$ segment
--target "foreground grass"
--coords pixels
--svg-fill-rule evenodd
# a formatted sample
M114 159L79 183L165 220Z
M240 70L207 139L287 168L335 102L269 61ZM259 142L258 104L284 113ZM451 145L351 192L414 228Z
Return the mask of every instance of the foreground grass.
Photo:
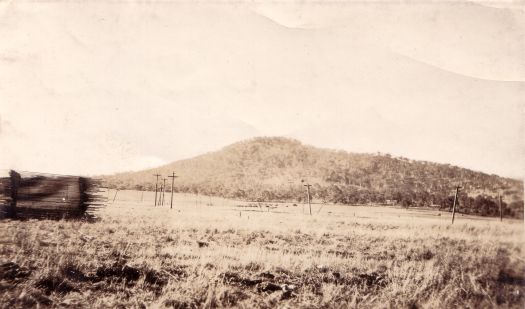
M222 204L211 207L191 205L178 200L173 210L163 207L152 208L145 203L134 202L125 196L100 213L101 220L94 223L67 221L0 221L0 304L2 308L25 307L140 307L199 308L203 307L322 308L377 307L381 308L522 307L525 303L525 263L523 251L523 226L521 222L502 222L461 218L452 226L446 217L381 208L326 206L313 216L304 215L299 207L285 206L263 211L258 208L236 208L231 204Z

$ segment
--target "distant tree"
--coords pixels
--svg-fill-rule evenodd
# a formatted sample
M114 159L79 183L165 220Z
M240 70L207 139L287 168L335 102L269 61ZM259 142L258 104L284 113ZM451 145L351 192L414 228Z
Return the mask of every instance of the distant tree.
M520 201L514 201L509 204L506 208L508 212L507 213L509 216L522 219L524 218L524 201L522 200Z
M241 189L237 189L233 195L233 198L244 199L246 198L246 193L245 191Z

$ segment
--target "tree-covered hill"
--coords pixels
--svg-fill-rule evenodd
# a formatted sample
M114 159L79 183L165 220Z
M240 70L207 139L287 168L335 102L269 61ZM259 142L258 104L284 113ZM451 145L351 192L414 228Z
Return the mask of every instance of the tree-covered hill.
M498 214L497 195L502 193L506 216L523 216L523 182L516 180L483 173L445 164L411 160L386 154L361 154L325 149L304 145L296 140L278 137L262 137L235 143L220 150L185 160L178 161L158 168L136 172L123 173L103 177L111 188L128 189L155 190L155 174L159 173L166 178L173 170L179 176L175 181L175 191L188 192L257 201L278 201L291 200L300 201L306 198L305 189L302 181L312 184L311 194L314 200L346 204L365 204L369 203L396 204L408 207L433 207L450 208L454 187L459 184L462 188L460 195L460 209L465 212L487 215Z

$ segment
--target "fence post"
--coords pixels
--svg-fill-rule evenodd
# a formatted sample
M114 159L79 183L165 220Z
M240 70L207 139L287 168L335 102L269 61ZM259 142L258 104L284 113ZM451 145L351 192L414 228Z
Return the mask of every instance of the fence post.
M18 193L18 189L20 184L21 178L20 174L13 170L12 169L9 173L10 177L10 204L7 211L7 216L10 218L15 218L16 216L16 209Z
M453 206L452 213L452 225L454 222L456 209L456 205L458 202L458 195L460 187L461 186L456 186L456 190L455 193Z

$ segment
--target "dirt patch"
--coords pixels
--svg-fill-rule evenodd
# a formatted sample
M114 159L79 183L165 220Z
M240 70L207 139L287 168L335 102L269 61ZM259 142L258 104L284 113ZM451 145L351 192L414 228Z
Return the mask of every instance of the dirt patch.
M239 289L234 289L230 290L226 290L220 295L217 297L219 304L223 307L231 307L236 305L240 302L244 300L249 298L249 295Z
M523 275L521 274L517 274L515 271L511 270L501 270L499 273L497 281L504 284L521 286L525 287L525 279Z
M22 279L24 279L30 276L31 272L30 270L24 267L21 267L17 264L13 262L9 262L1 265L0 266L0 280L16 281Z
M283 283L283 280L279 280L278 275L268 272L264 272L257 275L257 278L247 278L242 276L237 273L229 272L221 274L223 283L239 287L246 289L250 288L254 292L266 294L271 294L277 292L282 292L280 300L285 300L296 296L295 292L297 288L297 285ZM236 305L232 303L231 305Z
M269 272L263 272L258 275L259 277L272 280L273 279L275 279L275 275Z
M161 287L166 285L168 282L168 275L154 270L150 269L145 272L145 277L144 282L149 285Z
M16 307L21 306L22 308L35 307L39 307L40 305L49 306L53 305L53 301L43 294L42 290L32 288L28 288L27 290L21 292L18 296L16 300L11 303L12 307Z
M332 254L336 256L336 257L345 258L352 258L356 255L352 252L340 250L336 250L330 249L329 251L328 249L328 254Z
M232 272L226 272L220 275L221 279L222 277L222 282L226 284L247 287L252 287L258 284L263 282L263 280L261 279L254 279L244 278L239 275L239 274Z
M97 278L106 278L113 279L119 281L123 281L132 282L137 281L140 277L141 273L138 269L127 265L123 265L119 263L116 263L111 266L102 266L97 269L96 274Z
M201 296L196 296L198 297L184 297L181 299L170 299L163 301L163 305L168 308L179 309L193 309L200 308L202 304L205 300L205 297Z
M257 291L260 292L272 293L278 291L282 291L283 289L281 286L271 282L265 281L267 282L262 282L258 284L257 285Z
M170 278L178 280L179 279L187 276L186 272L180 267L172 267L167 269L163 269L159 271L152 269L146 266L142 267L135 267L119 262L115 262L114 264L101 266L96 269L95 273L87 274L83 273L79 268L74 265L66 265L61 270L61 275L73 282L87 282L92 283L89 287L99 288L104 286L104 281L109 281L124 282L129 285L135 284L140 278L144 277L144 284L150 288L159 289L165 286L168 282Z
M186 270L187 266L181 265L174 265L167 267L162 267L163 271L170 275L172 278L173 279L179 279L184 278L188 276L188 274Z
M367 287L382 287L386 286L388 282L386 276L386 275L375 272L371 272L373 273L362 273L357 275L350 278L347 282L353 284L363 285Z
M79 290L74 286L66 279L54 275L50 275L41 279L36 282L35 286L40 289L44 291L48 296L52 293L66 294L74 291L78 292Z
M61 268L61 272L63 276L64 276L72 281L81 282L97 282L101 280L102 279L98 277L93 275L85 275L80 269L80 268L75 265L71 264L66 264L65 266Z
M197 241L198 247L200 248L209 247L209 243L204 241Z

